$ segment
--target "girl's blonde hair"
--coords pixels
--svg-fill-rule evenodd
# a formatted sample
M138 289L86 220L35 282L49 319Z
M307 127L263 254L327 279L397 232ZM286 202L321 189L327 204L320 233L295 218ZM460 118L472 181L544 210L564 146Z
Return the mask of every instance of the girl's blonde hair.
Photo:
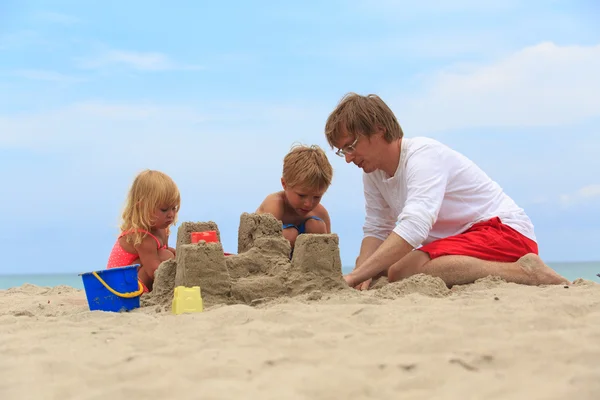
M160 207L175 207L178 213L180 205L180 193L176 184L169 176L159 171L151 170L145 170L136 176L129 191L122 216L122 222L120 226L121 232L132 231L132 235L127 235L127 242L131 241L130 237L133 237L133 245L139 245L147 233L137 231L142 230L150 231L154 223L154 217L156 209ZM176 212L173 223L173 226L177 220L177 214ZM169 233L168 227L166 232Z

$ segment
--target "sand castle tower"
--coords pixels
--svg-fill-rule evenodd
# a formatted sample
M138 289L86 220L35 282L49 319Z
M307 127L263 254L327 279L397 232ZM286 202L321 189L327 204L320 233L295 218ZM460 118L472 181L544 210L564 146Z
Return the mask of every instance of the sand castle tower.
M162 304L170 305L175 286L200 286L205 306L220 304L251 304L258 300L287 296L294 296L318 290L325 291L348 288L342 278L338 236L334 234L301 234L296 241L293 257L290 261L291 248L289 242L283 237L281 222L269 214L242 213L238 233L238 255L225 256L221 243L209 243L202 241L195 244L191 244L191 233L214 230L220 240L218 226L213 222L184 222L178 229L176 249L176 259L162 263L156 273L153 292L145 296L144 305Z

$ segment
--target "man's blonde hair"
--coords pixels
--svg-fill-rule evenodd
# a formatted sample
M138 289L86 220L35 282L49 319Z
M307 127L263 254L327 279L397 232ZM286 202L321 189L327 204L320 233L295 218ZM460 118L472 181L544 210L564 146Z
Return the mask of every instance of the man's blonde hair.
M151 231L154 221L155 210L159 207L175 207L178 213L180 205L180 193L176 184L169 176L159 171L151 170L146 169L136 176L129 191L122 216L121 231L133 231L133 235L127 235L127 238L133 237L133 244L136 245L141 243L146 234L137 230ZM173 224L177 221L177 214L176 212Z
M329 145L333 148L336 142L338 142L341 136L340 130L343 125L348 133L355 136L361 135L369 137L374 133L377 127L385 128L384 139L389 143L396 139L403 138L403 131L394 114L384 101L378 96L374 94L369 94L365 96L351 92L344 95L336 107L331 113L328 118L325 125L325 134Z
M304 145L295 145L291 150L284 158L282 175L288 187L301 187L318 190L327 190L331 184L333 173L333 169L325 153L319 146L315 145L308 146Z

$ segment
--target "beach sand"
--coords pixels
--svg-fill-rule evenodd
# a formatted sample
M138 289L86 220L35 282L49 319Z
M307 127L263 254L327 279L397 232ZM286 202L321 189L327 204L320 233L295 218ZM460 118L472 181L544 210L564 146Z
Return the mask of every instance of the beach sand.
M265 303L253 307L239 304L213 307L196 314L173 315L147 307L127 313L89 312L83 291L67 287L41 288L30 284L0 292L0 399L231 399L259 398L264 399L565 399L599 399L600 392L600 284L580 280L569 286L533 287L509 284L489 278L447 292L441 282L431 277L417 276L367 292L345 291L329 294L319 292Z
M0 399L329 399L567 399L600 399L600 284L579 279L569 285L535 287L512 284L493 277L450 289L439 279L421 274L391 285L383 279L370 290L361 292L337 285L338 269L335 236L310 237L300 240L292 261L278 259L270 238L268 247L256 232L251 235L264 249L260 256L269 261L267 268L256 263L256 257L229 258L225 263L215 261L228 280L203 287L206 309L201 313L174 315L169 312L169 288L178 280L194 279L192 259L212 258L219 246L203 243L192 245L178 242L177 261L161 264L153 294L142 297L143 307L127 313L89 312L84 291L62 286L50 288L28 285L0 291ZM329 271L329 277L311 269L306 260L316 253L319 270ZM248 246L247 253L258 247ZM201 282L209 282L213 274Z

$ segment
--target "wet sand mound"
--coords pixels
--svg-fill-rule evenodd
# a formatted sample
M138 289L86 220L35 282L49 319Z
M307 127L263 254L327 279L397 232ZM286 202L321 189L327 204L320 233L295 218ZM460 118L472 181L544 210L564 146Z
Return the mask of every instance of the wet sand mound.
M238 255L225 256L221 243L209 243L202 241L191 245L191 233L213 230L220 236L216 222L185 222L180 226L177 236L176 259L163 262L157 270L153 292L142 297L142 306L158 306L163 309L171 306L173 289L177 286L200 286L205 307L209 307L219 304L255 304L260 301L286 296L296 296L316 291L325 291L350 290L343 281L339 248L339 237L335 234L303 234L298 237L292 259L290 259L291 248L289 242L283 237L281 223L270 214L243 213L240 218L238 237Z
M442 279L423 274L417 274L403 280L386 284L379 289L374 291L374 295L381 298L392 299L403 297L410 294L419 294L430 297L445 297L452 293Z

